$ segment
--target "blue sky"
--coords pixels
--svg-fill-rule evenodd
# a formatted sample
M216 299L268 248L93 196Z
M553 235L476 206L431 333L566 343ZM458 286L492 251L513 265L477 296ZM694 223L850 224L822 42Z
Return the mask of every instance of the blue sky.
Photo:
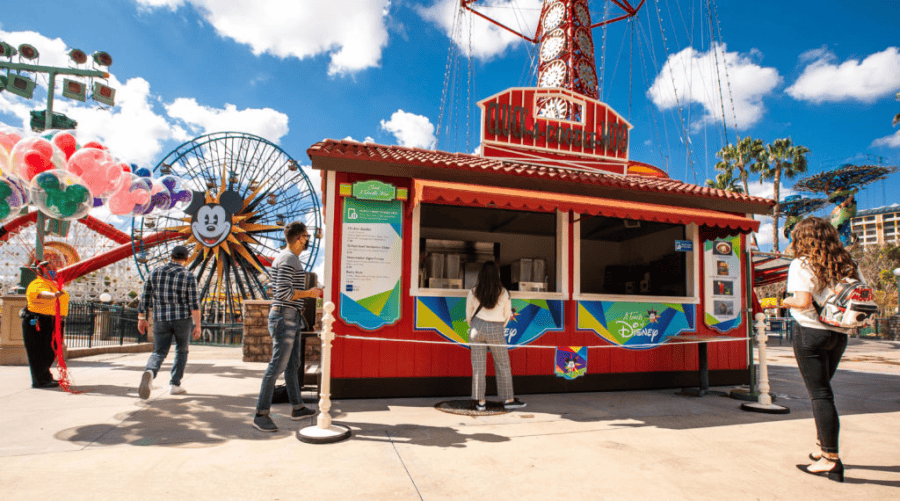
M78 141L100 138L121 160L151 168L182 142L213 131L239 131L257 134L277 144L300 163L309 166L306 148L324 137L473 152L479 138L477 101L511 86L535 86L535 47L477 18L455 16L457 0L254 0L85 0L78 2L34 1L5 3L0 21L0 39L15 46L26 41L41 50L40 64L67 66L66 49L105 50L113 56L110 84L117 89L117 106L109 110L59 97L54 108L79 121ZM633 27L623 21L593 32L603 99L633 124L630 157L668 170L673 178L699 184L714 176L715 152L739 134L769 142L786 136L809 148L810 175L850 163L900 165L900 130L890 123L900 106L894 95L900 90L900 0L871 0L854 3L834 1L718 0L711 16L705 0L647 0ZM542 0L479 0L475 8L533 35ZM26 127L29 110L43 109L47 91L39 89L31 101L0 92L0 126ZM860 210L900 202L900 174L871 186L858 196ZM617 14L619 8L590 0L593 21ZM764 223L759 235L762 248L771 248L771 232ZM752 182L751 193L770 197L771 186ZM725 101L723 114L716 82L721 82ZM718 50L720 68L714 66L713 50ZM317 187L318 173L308 172ZM781 195L790 194L790 180Z

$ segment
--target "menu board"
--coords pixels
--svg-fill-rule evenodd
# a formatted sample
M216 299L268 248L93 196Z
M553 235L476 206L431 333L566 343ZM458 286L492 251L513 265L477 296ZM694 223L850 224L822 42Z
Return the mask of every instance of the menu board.
M705 292L704 303L705 321L706 325L723 333L729 331L741 323L741 288L743 270L741 258L740 237L736 236L723 239L711 240L704 242L704 258Z
M340 316L343 321L367 330L374 330L397 322L400 317L400 291L402 260L402 202L398 200L388 201L361 200L345 196L342 219Z

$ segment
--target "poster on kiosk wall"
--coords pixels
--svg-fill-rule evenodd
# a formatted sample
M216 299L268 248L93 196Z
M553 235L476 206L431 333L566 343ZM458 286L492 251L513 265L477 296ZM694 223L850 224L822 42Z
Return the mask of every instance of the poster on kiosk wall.
M724 333L734 329L741 321L741 287L743 271L740 242L740 236L711 240L704 242L705 278L705 295L704 300L705 322L707 326Z
M400 286L402 263L402 201L394 200L391 192L391 200L370 200L347 196L343 199L341 271L340 318L348 324L354 324L365 330L373 330L396 323L400 317ZM358 195L357 185L353 185L353 194Z

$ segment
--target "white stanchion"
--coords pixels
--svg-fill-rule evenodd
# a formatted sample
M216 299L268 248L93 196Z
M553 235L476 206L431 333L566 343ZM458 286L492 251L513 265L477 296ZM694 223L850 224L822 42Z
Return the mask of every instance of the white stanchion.
M334 336L332 325L335 319L332 313L335 308L334 302L327 301L323 306L322 330L320 334L321 344L321 385L320 389L319 414L317 418L317 425L304 428L298 431L298 439L303 442L317 444L332 443L344 440L351 436L351 430L346 427L333 424L329 413L331 408L330 391L331 346Z
M790 412L789 408L782 406L773 404L771 396L769 392L770 388L768 377L766 348L767 338L765 318L765 314L761 313L757 313L755 326L757 334L759 357L760 374L759 387L759 395L757 403L747 403L741 404L741 409L746 411L776 414L786 414Z

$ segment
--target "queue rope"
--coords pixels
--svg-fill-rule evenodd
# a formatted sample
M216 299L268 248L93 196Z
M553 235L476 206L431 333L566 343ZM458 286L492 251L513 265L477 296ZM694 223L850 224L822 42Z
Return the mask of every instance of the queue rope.
M346 335L339 335L335 334L335 338L340 338L357 340L380 341L388 341L425 344L457 345L468 346L475 344L488 347L504 347L550 349L556 349L560 346L538 345L519 345L476 343L464 342L420 340L387 338L366 336ZM607 345L603 345L585 346L589 349L600 348L620 348L657 347L665 345L670 346L707 343L745 341L753 339L749 337L727 338L726 339L718 338L706 340L679 341L675 343L637 344L624 346L611 344Z

